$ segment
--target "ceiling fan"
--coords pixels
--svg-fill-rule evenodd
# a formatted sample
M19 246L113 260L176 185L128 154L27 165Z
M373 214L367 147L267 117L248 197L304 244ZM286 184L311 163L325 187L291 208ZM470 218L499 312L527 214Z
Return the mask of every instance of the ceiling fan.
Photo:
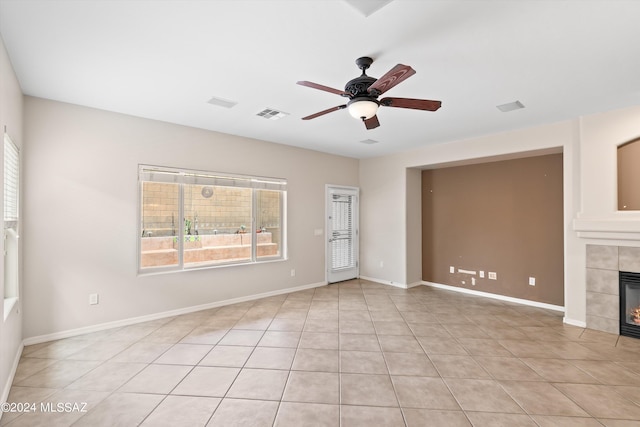
M374 61L369 57L361 57L356 60L356 64L362 71L362 75L349 81L345 86L344 91L307 81L298 81L297 84L325 91L349 98L347 104L336 106L302 118L302 120L310 120L331 112L347 108L352 116L363 121L367 129L374 129L380 125L376 114L379 106L435 111L441 107L441 101L388 97L378 100L379 96L415 74L415 70L406 65L398 64L380 78L378 79L366 75L366 71Z

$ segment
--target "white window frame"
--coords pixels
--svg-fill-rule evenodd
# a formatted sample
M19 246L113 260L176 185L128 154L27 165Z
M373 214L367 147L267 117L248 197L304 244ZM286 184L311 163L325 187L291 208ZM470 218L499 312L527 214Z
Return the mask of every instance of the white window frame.
M207 269L287 260L287 179L243 175L169 167L138 164L137 255L137 266L139 275ZM250 231L253 237L252 241L251 256L249 260L222 262L196 266L184 265L184 240L185 234L183 225L176 227L178 244L178 265L151 267L142 267L142 237L143 229L142 220L143 214L142 210L143 182L179 184L178 218L182 218L184 214L184 185L206 185L252 189L252 217ZM257 257L256 208L257 208L256 197L258 190L281 191L280 206L280 223L281 237L279 255Z

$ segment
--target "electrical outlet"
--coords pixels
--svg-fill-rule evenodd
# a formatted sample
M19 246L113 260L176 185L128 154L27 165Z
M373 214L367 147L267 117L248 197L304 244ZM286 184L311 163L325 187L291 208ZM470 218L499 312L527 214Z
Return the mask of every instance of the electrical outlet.
M483 271L479 271L479 277L481 278L485 278L485 272Z
M295 277L296 273L295 269L291 269L291 273L290 271L291 277Z
M475 286L476 284L476 280L474 276L473 278L472 276L471 281L472 286Z
M488 274L488 278L491 280L497 280L497 273L495 272L489 272Z
M450 273L455 273L455 268L454 266L450 266Z
M92 305L97 305L99 302L99 295L96 293L89 295L89 304Z
M384 266L384 262L382 261L381 260L379 264L380 268L383 268Z
M535 286L535 281L536 281L535 277L529 277L528 285L529 284L531 286Z

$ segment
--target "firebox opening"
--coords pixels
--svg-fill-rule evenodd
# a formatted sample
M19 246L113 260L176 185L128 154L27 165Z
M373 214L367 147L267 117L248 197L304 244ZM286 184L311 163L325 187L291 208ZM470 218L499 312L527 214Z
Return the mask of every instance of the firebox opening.
M619 272L620 293L620 335L628 336L636 338L640 338L640 273Z

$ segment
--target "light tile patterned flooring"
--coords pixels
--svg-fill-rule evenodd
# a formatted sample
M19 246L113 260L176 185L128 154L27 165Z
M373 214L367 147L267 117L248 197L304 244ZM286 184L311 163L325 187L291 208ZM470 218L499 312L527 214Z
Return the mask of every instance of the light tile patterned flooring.
M38 413L5 413L0 424L11 426L234 426L510 426L600 426L619 427L640 426L640 341L562 324L560 313L420 286L406 291L358 279L310 290L253 301L32 346L25 347L8 401L35 403ZM87 403L88 412L40 412L40 403Z

